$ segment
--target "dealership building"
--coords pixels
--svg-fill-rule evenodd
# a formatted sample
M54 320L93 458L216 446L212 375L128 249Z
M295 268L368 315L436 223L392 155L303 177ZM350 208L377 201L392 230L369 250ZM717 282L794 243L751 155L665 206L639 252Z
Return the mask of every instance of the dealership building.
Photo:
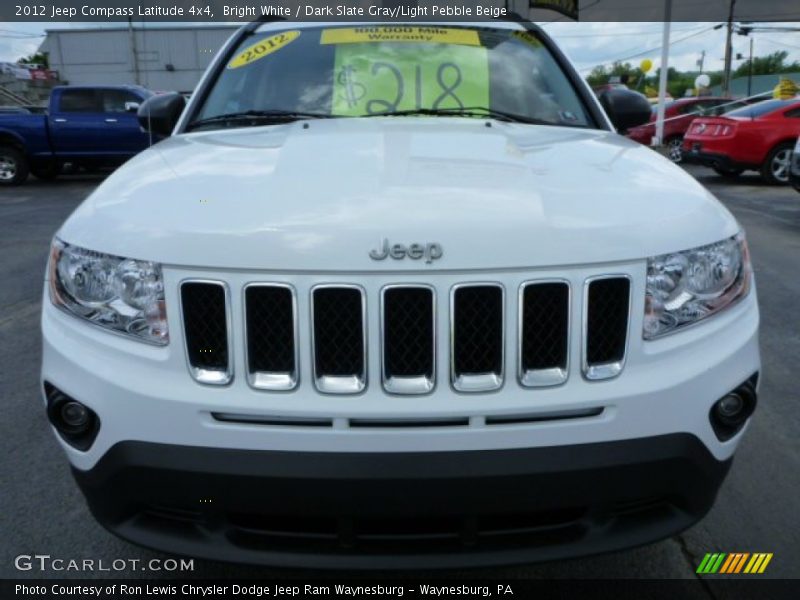
M191 92L216 52L236 29L237 25L216 25L185 27L164 27L153 25L137 27L49 29L39 51L48 52L50 68L59 72L61 80L73 85L136 84L155 90Z

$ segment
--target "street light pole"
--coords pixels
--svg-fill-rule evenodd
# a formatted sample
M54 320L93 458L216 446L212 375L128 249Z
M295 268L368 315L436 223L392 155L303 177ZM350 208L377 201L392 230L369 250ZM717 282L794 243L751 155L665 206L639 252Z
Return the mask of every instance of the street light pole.
M752 86L753 64L753 46L754 40L751 36L750 41L750 52L748 70L748 86L747 97L749 98L752 93Z
M732 41L733 25L734 9L736 0L730 0L729 13L727 24L726 47L725 52L724 75L722 90L724 96L729 96L730 90L730 81L732 58Z
M672 0L665 0L663 33L662 34L662 48L658 98L655 139L653 141L655 146L660 146L663 142L665 110L668 72L669 45L671 21L671 14Z

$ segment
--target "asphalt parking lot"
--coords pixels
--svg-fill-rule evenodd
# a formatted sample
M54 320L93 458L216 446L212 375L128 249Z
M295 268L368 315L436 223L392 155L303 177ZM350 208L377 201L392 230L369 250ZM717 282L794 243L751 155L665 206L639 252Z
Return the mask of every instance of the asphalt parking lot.
M762 316L761 340L764 369L759 407L713 510L700 524L676 537L638 549L584 559L500 569L440 574L491 578L632 578L690 578L706 552L771 552L775 555L765 575L776 578L800 578L800 392L796 381L800 352L800 195L789 188L767 187L753 173L731 183L699 167L688 169L727 205L746 228L755 266ZM0 519L0 577L82 576L78 573L23 573L14 569L14 557L20 554L48 554L54 557L102 559L108 563L117 558L147 559L162 556L114 538L93 521L69 473L67 462L49 430L37 389L40 354L39 316L44 267L50 238L67 215L99 183L99 178L75 176L49 184L32 179L23 187L0 189L0 365L0 398L4 416L0 421L3 452L0 461L0 486L3 503ZM195 577L228 577L308 576L312 573L279 571L198 561L193 572L180 574ZM704 589L711 597L719 597L720 582L712 576ZM134 571L102 575L133 577L143 575Z

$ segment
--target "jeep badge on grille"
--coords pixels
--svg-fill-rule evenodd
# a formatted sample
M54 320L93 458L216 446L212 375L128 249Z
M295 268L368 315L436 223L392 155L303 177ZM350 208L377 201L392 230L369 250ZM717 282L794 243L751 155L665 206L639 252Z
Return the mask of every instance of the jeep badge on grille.
M388 238L382 238L378 248L373 249L369 253L370 258L374 260L383 260L389 257L397 260L401 260L406 257L416 260L424 258L425 263L429 264L443 256L443 249L441 245L437 243L413 243L408 246L401 244L390 244Z

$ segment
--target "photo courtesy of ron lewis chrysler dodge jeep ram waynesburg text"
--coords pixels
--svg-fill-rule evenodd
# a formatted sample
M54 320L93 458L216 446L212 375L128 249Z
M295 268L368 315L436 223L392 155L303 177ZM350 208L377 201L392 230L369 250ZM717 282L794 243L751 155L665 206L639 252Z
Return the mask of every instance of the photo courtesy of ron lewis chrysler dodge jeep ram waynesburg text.
M625 548L670 536L700 520L711 507L756 404L760 367L756 292L744 231L709 192L667 159L616 133L647 121L651 108L640 94L612 89L596 97L549 38L534 25L505 22L393 27L267 22L247 24L222 48L187 105L180 95L157 95L140 106L139 117L156 134L172 135L132 159L100 185L64 223L53 240L44 294L42 389L50 420L97 521L131 542L180 554L242 562L317 567L421 568L525 562Z

